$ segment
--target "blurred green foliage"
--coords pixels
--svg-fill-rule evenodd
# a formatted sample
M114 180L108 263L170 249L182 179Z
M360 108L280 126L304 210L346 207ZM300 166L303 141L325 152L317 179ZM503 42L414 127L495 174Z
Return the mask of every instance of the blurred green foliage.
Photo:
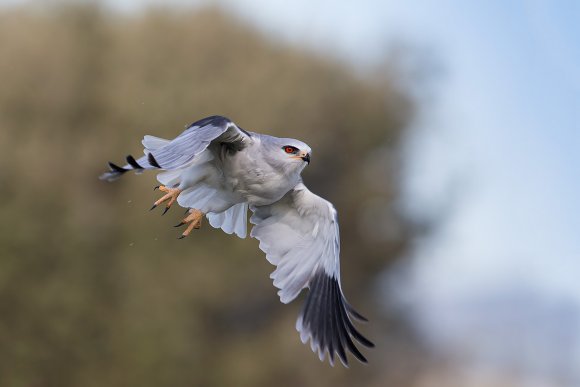
M406 385L413 372L401 364L414 354L415 343L395 317L379 309L378 276L406 252L417 229L394 209L400 186L399 176L401 140L414 113L414 103L404 91L389 81L395 74L363 76L313 50L299 49L268 38L218 9L178 11L159 8L133 15L117 15L94 4L7 9L0 14L0 263L0 386L275 386ZM176 136L187 123L211 114L226 115L248 130L302 139L313 148L313 160L303 177L312 190L336 204L341 219L343 287L351 303L372 321L360 329L378 344L378 348L368 352L369 367L354 363L349 370L320 363L309 347L301 344L294 325L302 299L287 306L280 304L268 275L273 270L254 240L242 240L206 226L185 240L177 241L178 231L172 228L183 214L176 208L163 217L147 210L158 195L151 188L157 184L153 175L127 176L112 185L96 179L109 161L122 162L125 153L139 154L142 135Z

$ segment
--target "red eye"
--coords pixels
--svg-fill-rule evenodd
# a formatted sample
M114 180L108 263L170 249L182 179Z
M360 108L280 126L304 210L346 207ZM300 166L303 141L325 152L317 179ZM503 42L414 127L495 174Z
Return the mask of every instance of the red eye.
M291 146L286 146L285 148L284 146L284 151L289 154L294 153L297 149Z

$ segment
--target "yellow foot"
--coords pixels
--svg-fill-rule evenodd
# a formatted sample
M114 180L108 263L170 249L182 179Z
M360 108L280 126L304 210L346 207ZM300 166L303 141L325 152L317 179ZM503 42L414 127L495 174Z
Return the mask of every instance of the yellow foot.
M179 188L169 188L165 186L161 185L154 188L166 193L163 197L156 201L154 203L150 210L154 209L160 204L166 201L168 201L162 215L164 215L169 209L176 200L181 191Z
M196 209L189 209L189 215L186 217L177 225L174 227L179 227L183 225L188 224L187 228L185 230L182 234L178 239L184 238L190 234L193 229L198 229L201 227L201 223L204 215L204 213Z

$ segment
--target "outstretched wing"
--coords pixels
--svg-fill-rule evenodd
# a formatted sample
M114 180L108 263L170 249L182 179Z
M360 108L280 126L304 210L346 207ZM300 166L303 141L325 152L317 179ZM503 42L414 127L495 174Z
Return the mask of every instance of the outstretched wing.
M110 170L99 177L104 180L114 180L126 172L132 170L141 171L147 169L159 169L170 170L182 168L192 161L194 157L206 149L212 142L225 143L230 149L239 150L244 148L248 139L252 136L227 118L222 116L211 116L195 122L190 125L179 136L172 140L165 140L146 135L143 141L145 156L137 159L130 155L126 158L127 164L122 167L109 162Z
M250 220L254 226L250 235L260 241L259 247L264 251L269 262L278 266L271 276L279 290L280 302L287 303L295 299L303 288L308 287L309 292L296 325L303 343L310 340L312 349L323 361L327 351L332 365L336 353L345 365L349 364L345 352L345 347L359 360L366 363L366 359L355 346L352 339L367 347L375 346L371 342L360 334L353 325L351 317L365 321L346 301L340 286L340 265L339 258L340 246L337 214L332 204L309 191L303 184L300 183L277 202L268 206L250 207L254 213Z

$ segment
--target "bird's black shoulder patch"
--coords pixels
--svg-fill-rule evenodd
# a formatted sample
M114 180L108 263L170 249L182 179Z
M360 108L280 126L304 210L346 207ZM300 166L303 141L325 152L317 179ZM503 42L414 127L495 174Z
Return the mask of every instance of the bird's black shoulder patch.
M240 127L236 125L239 130L247 136L250 137L252 137L252 135L247 131Z
M210 124L214 126L219 127L226 126L229 122L233 122L231 120L226 117L218 115L214 115L199 120L188 125L187 128L200 127L202 127Z

